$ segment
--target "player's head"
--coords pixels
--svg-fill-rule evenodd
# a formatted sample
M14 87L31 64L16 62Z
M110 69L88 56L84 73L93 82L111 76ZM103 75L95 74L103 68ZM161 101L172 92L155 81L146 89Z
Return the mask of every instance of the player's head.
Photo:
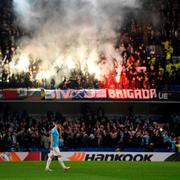
M61 126L61 122L57 120L54 122L54 125L58 128L62 127Z

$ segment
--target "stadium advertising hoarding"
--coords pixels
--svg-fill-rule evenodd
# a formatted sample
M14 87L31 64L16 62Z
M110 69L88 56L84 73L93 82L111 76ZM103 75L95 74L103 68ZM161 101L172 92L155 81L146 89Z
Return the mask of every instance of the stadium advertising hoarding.
M40 161L41 159L41 153L39 152L0 152L0 162L4 162L9 161L13 162L24 161Z
M180 99L180 92L165 92L159 91L155 89L99 89L97 90L93 89L89 89L75 90L71 89L65 90L55 89L57 90L36 89L3 89L5 90L0 90L0 100L53 100L76 100L91 99L100 100L98 99L115 100L157 100L157 101L161 100L166 101L171 100L179 101Z
M62 152L62 160L65 161L133 161L140 162L138 161L149 162L155 162L174 161L180 161L180 153L169 153L139 152L134 153L132 152L82 152ZM48 156L48 153L46 152L1 152L0 155L0 162L4 162L11 161L9 162L28 161L42 161L47 160Z
M148 153L140 152L133 153L129 152L116 152L118 153L110 152L62 152L62 157L64 161L132 161L155 162L174 161L180 161L180 153L162 153L146 152ZM47 160L48 153L42 153L42 160Z

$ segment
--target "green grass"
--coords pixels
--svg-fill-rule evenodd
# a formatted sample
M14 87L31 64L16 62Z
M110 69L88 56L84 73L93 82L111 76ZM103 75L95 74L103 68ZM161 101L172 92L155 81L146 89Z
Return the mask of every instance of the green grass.
M157 180L176 180L180 179L180 163L173 162L171 163L167 162L159 163L147 162L149 163L137 162L65 162L66 165L71 166L71 169L68 171L63 171L57 161L56 162L52 162L51 167L54 170L51 172L45 172L44 170L46 162L32 162L10 163L12 162L4 163L0 163L0 180L59 180L57 179L64 180L150 180L148 179Z

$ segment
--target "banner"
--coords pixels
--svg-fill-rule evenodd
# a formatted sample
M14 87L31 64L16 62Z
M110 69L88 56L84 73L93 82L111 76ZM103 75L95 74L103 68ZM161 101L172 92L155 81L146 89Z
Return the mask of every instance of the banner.
M17 89L18 94L17 98L19 99L23 99L27 97L28 95L28 89L23 88L21 89Z
M141 162L139 161L148 162L155 162L174 161L180 161L180 153L170 153L142 152L134 152L136 153L130 152L63 152L61 154L62 156L62 160L65 161L124 161ZM21 161L46 161L48 157L48 153L46 152L1 152L0 155L0 162L5 162L10 161L14 162Z
M6 89L0 90L0 99L9 100L42 100L43 98L42 91L45 91L42 89L43 90L39 89L32 89L20 88L18 89Z
M9 100L16 100L18 96L18 92L17 89L9 89L7 90L3 90L3 95L4 99Z
M44 89L28 89L27 94L26 100L42 100L44 97Z
M91 99L105 99L124 100L180 100L180 92L173 93L171 92L164 92L158 91L155 89L107 89L91 90L87 89L79 90L75 90L69 89L67 90L44 90L45 92L45 99L48 100L72 100Z
M98 100L102 99L111 100L151 100L160 101L158 100L165 101L180 101L180 92L176 91L177 92L171 91L167 92L163 91L159 91L156 89L96 89L89 89L75 90L71 89L65 90L55 89L57 90L36 89L28 89L22 88L24 89L8 89L0 90L0 100L27 100L31 101L36 100L34 101L47 100L74 100L93 99Z
M115 152L82 152L62 152L62 159L65 161L134 161L153 162L174 161L180 161L180 153L162 153L146 152L148 153L142 152L131 153L127 152L123 153L124 152L113 153ZM42 160L47 160L48 153L42 153Z
M108 97L111 99L142 99L144 100L157 98L157 94L156 89L134 89L136 90L130 89L108 89Z
M64 100L71 99L98 99L107 98L107 94L106 89L92 90L85 90L87 89L79 90L75 90L70 89L66 90L45 90L45 99L47 100L60 99Z
M13 162L22 161L40 161L41 159L41 153L39 152L0 152L0 162L4 162L9 161Z

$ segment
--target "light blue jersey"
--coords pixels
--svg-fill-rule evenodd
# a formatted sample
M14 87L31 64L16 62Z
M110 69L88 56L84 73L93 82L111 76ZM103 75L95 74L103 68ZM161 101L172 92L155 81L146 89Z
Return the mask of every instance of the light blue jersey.
M53 145L52 143L53 147L59 147L59 133L56 127L54 127L51 132L53 143L52 141Z

